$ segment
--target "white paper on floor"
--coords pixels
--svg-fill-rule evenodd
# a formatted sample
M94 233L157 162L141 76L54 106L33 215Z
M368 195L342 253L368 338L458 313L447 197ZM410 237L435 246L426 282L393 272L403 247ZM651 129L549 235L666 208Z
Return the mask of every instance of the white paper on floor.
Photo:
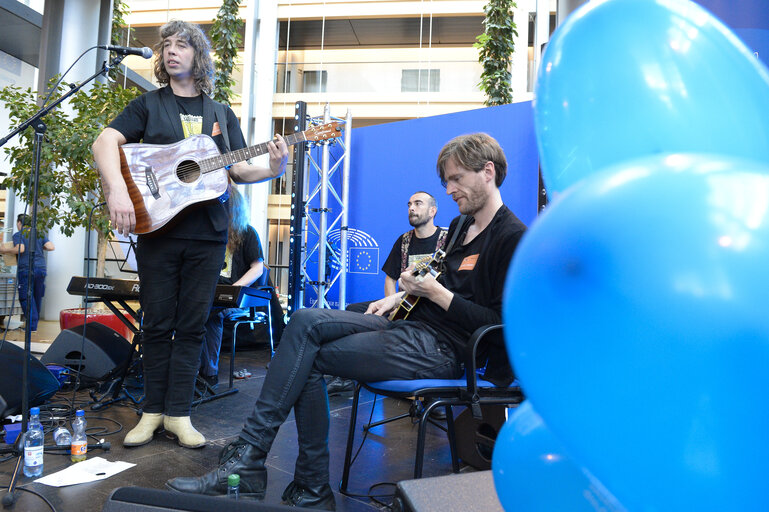
M49 475L37 479L36 482L55 487L60 487L105 479L136 465L134 463L122 462L110 462L100 457L94 457L82 462L76 463L65 469Z

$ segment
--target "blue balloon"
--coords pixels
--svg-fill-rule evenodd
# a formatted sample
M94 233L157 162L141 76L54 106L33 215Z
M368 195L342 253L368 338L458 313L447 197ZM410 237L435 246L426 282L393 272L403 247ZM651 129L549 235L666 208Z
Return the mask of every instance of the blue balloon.
M503 309L508 350L528 397L569 453L595 475L630 510L769 510L766 463L769 458L769 409L766 405L769 374L769 165L721 156L676 154L649 157L613 167L580 182L558 198L534 224L519 246L507 280Z
M529 401L525 401L516 409L500 431L495 443L492 465L495 486L500 502L506 510L521 512L543 511L594 512L601 509L607 512L626 510L589 473L581 471L566 455L561 444L548 429Z
M593 0L574 12L554 34L543 57L536 87L535 124L544 180L549 192L561 192L578 181L606 167L626 160L668 152L717 153L769 162L769 71L729 29L702 7L687 0Z

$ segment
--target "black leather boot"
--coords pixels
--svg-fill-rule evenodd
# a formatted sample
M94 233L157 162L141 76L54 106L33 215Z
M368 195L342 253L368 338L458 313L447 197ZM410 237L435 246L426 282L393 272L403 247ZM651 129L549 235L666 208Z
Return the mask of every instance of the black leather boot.
M316 486L308 486L292 481L283 493L282 498L284 504L291 506L335 511L335 499L329 483Z
M262 500L264 496L267 482L267 472L264 464L267 453L239 438L224 448L220 456L220 464L218 468L200 477L179 477L167 481L166 486L170 489L179 492L209 495L222 495L227 493L227 479L229 475L235 473L240 476L240 496Z

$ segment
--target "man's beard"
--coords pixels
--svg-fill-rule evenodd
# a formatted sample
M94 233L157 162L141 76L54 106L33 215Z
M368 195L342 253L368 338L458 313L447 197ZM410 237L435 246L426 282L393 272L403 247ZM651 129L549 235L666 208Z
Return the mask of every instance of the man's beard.
M428 215L423 216L415 215L409 215L409 222L412 227L418 228L428 223L430 219Z

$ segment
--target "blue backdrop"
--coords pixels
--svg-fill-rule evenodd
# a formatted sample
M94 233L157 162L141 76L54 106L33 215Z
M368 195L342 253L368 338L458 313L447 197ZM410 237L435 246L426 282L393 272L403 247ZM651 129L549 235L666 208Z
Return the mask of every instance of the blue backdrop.
M769 2L765 0L694 0L714 14L739 36L742 40L765 64L769 65Z
M533 126L533 113L531 101L515 104L353 129L351 139L347 303L382 298L384 291L384 274L380 270L397 237L411 228L408 223L407 204L409 197L421 189L436 197L438 208L436 224L447 227L458 212L456 205L440 184L436 169L437 156L444 144L457 135L482 131L494 136L504 149L508 160L508 175L500 190L504 201L527 226L537 216L538 159ZM331 249L327 251L327 267L332 275L338 270L338 262L331 253L339 250L339 224L328 227ZM316 280L318 251L309 254L307 269L310 280ZM338 307L338 283L334 283L327 297L332 307ZM341 165L329 181L341 196ZM309 285L305 291L305 306L311 306L316 299L315 291ZM330 194L328 204L333 218L340 212L340 204ZM332 146L331 166L337 163L341 148ZM318 241L312 229L308 233L308 247L312 248ZM310 189L317 187L317 173L311 173ZM311 198L310 207L319 207L319 200ZM318 162L320 157L313 153Z

